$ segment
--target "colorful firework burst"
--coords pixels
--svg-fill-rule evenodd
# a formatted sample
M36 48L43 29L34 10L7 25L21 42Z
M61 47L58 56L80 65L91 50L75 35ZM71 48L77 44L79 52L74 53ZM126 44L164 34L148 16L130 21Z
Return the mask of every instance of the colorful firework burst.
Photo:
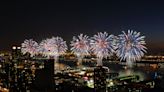
M71 40L71 44L70 44L72 52L76 54L78 56L82 56L90 54L89 53L89 45L90 47L89 43L90 45L89 41L90 41L88 36L86 35L81 34L77 37L74 36L72 42Z
M108 35L108 33L104 32L105 33L99 32L96 36L95 34L93 38L92 36L91 43L91 48L94 54L97 56L99 60L97 62L98 65L102 65L102 60L103 58L107 58L108 56L112 55L112 54L114 51L114 47L113 43L114 35Z
M46 39L41 41L40 45L39 46L39 50L40 54L44 55L45 56L49 57L54 55L54 49L53 44L50 43L50 40L52 39L48 38Z
M61 54L65 53L67 49L66 41L65 41L60 37L52 37L52 38L44 40L40 43L40 51L39 49L40 53L41 53L46 56L48 57L52 56L57 57Z
M37 42L32 39L28 39L30 40L25 40L21 45L21 51L23 54L30 53L30 55L31 57L37 54L38 52L38 46L39 46Z
M128 33L126 33L123 31L122 30L123 34L122 34L118 36L119 40L118 41L117 48L116 52L117 56L121 58L120 60L126 60L128 66L131 67L132 67L133 62L136 61L140 60L143 55L144 57L144 53L147 51L144 49L148 49L144 46L146 44L144 40L145 36L140 36L140 32L137 32L132 30L128 30Z
M77 55L78 59L78 60L77 64L80 65L81 65L83 57L86 55L90 54L89 53L90 47L89 49L90 45L89 41L90 41L88 36L86 35L81 34L77 37L74 36L72 41L71 42L70 47L71 45L71 51Z

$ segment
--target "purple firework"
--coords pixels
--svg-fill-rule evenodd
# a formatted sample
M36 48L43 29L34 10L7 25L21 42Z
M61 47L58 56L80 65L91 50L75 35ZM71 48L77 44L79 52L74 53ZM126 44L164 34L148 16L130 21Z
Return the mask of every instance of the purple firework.
M125 33L123 30L123 34L122 34L118 36L119 40L118 38L117 51L116 49L117 56L121 58L121 60L125 60L127 61L127 65L130 67L132 67L133 62L137 60L140 60L143 55L144 57L144 53L147 51L144 49L148 49L144 46L146 44L144 40L145 36L140 36L140 32L132 31L133 30L128 30L128 33Z
M44 55L48 57L53 56L53 57L57 57L61 54L65 53L67 49L66 41L65 41L60 37L52 37L52 38L44 40L40 43L40 50L39 51Z
M99 32L96 36L95 34L93 38L92 36L91 43L91 48L94 54L97 55L98 59L97 63L98 65L102 65L102 60L103 58L107 58L108 56L112 55L112 54L114 51L114 47L113 43L114 35L108 35L108 33L104 32L105 33Z
M55 52L54 54L54 47L50 40L52 39L47 38L49 39L42 40L39 46L39 52L43 55L48 57L53 56L54 56Z
M72 42L71 40L71 44L70 44L72 52L76 54L79 60L78 61L79 65L81 63L82 59L84 56L89 54L90 46L89 48L90 44L89 41L90 41L88 36L86 35L81 34L77 37L74 36Z
M72 42L71 40L71 44L70 44L72 48L71 47L72 52L74 52L78 57L78 55L82 56L80 55L85 55L89 54L89 43L90 45L89 41L89 37L86 35L81 34L77 37L74 36Z
M31 57L37 54L38 52L38 46L39 46L37 42L32 39L28 39L30 40L25 40L21 45L21 51L23 54L30 53Z

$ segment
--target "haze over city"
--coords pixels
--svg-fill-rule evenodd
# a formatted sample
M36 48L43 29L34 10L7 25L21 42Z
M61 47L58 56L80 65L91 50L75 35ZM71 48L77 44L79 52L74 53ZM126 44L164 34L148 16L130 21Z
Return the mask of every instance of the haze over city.
M68 1L38 1L40 2L32 1L34 2L26 1L17 2L15 1L10 2L8 1L1 1L0 10L1 10L0 25L1 23L0 31L1 29L0 38L1 43L0 48L1 51L5 50L10 50L13 45L19 45L26 39L33 39L39 42L44 39L49 38L53 36L59 36L63 38L63 39L67 41L67 45L69 45L71 40L74 35L78 35L82 33L89 35L90 37L98 32L103 31L109 32L107 33L117 35L121 34L121 31L126 31L129 29L136 31L141 32L141 34L146 36L145 40L147 44L148 54L163 54L164 50L164 41L163 37L164 31L164 13L163 0L150 0L152 1L144 0L140 1L136 0L135 1L127 0L106 1L106 2L100 0L90 1L84 1L86 0L78 1L76 0L72 1Z

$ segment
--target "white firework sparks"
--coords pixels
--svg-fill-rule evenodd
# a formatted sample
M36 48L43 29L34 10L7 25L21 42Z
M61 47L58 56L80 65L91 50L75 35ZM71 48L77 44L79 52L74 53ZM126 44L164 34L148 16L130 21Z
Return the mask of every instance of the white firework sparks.
M97 63L98 65L102 65L102 60L103 58L107 58L108 56L112 55L112 54L114 51L114 47L113 43L114 35L108 35L108 33L104 32L105 33L99 32L96 36L95 34L93 38L92 36L91 43L91 48L94 54L97 55L98 59Z
M52 39L47 38L49 39L42 40L39 46L39 52L43 55L49 57L54 56L55 52L54 54L54 49L53 45L50 40Z
M81 34L76 38L74 35L72 42L71 40L71 44L70 44L72 48L71 47L72 52L73 52L77 55L85 55L89 54L89 43L90 45L89 41L89 37L86 35Z
M72 41L71 42L70 47L71 45L71 51L76 54L79 60L78 61L79 65L81 63L82 59L84 56L89 54L89 51L90 47L89 49L90 44L89 41L90 41L88 36L86 35L81 34L77 37L74 36Z
M54 39L56 43L55 47L56 47L55 51L59 54L57 55L61 54L64 54L67 50L68 48L66 42L67 41L65 41L60 37L56 37L56 39Z
M116 49L117 56L121 58L121 60L126 60L128 66L131 67L132 67L133 62L135 61L139 61L146 51L145 49L147 49L144 45L146 44L144 40L145 36L140 36L140 32L132 31L133 30L128 30L128 33L125 33L123 30L123 34L119 35L118 38L119 38L117 46L117 51Z
M32 39L28 39L30 40L25 40L21 45L21 51L23 54L30 53L30 55L31 57L37 54L38 52L38 46L39 46L37 42Z
M39 51L44 55L48 57L54 56L52 57L57 57L61 54L65 53L67 49L66 41L65 41L60 37L52 37L52 38L44 40L40 43L40 50Z

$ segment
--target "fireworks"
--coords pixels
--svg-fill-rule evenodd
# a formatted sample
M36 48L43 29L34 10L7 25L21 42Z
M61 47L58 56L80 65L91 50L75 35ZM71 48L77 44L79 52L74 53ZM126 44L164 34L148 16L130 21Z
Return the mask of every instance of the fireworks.
M89 41L89 37L86 35L81 34L76 38L74 35L72 42L71 40L71 44L70 44L72 48L71 47L72 52L73 52L77 55L78 59L78 63L79 65L82 61L82 57L83 59L84 55L88 55L89 53L89 48L90 50L89 45L90 47L89 43L90 45Z
M55 54L54 51L54 47L52 43L51 44L51 39L47 38L49 39L42 40L39 46L39 52L43 55L49 57L54 55Z
M80 34L77 39L74 35L72 42L71 40L71 44L69 44L73 47L71 48L72 52L74 52L77 56L80 55L78 56L85 55L89 54L89 43L90 45L89 41L89 37L86 35Z
M70 50L77 55L79 61L86 55L90 54L90 52L96 55L98 60L97 59L97 64L100 65L102 65L102 59L110 56L114 54L113 53L117 55L120 59L121 60L126 60L128 65L131 67L133 62L136 61L140 60L143 55L144 57L144 53L146 53L146 49L145 44L146 44L144 40L145 36L141 36L139 32L128 30L127 34L123 31L122 30L122 34L118 35L119 36L110 35L109 36L107 32L100 32L92 37L91 39L86 35L81 34L76 37L74 35L73 39L70 44L71 48ZM28 53L30 53L32 57L33 56L39 52L41 54L48 57L54 57L56 61L57 59L60 54L64 54L67 50L68 48L65 41L60 37L53 37L44 40L39 44L31 39L29 40L25 40L23 44L22 42L22 49L23 54Z
M133 62L137 60L140 60L143 55L144 57L144 53L147 51L145 50L146 48L144 45L146 44L144 40L145 36L140 36L140 32L132 31L133 30L128 30L128 31L127 35L123 30L123 34L122 34L118 36L119 40L118 38L117 51L116 49L117 56L121 58L121 60L126 60L128 65L129 66L131 67Z
M114 51L113 47L114 49L113 43L114 35L108 35L108 33L104 32L105 33L99 32L96 36L95 34L93 38L92 36L91 43L91 48L94 54L97 55L97 56L99 60L97 62L98 65L102 65L102 61L103 57L106 58L111 55L112 55L112 54Z
M31 57L37 54L38 52L38 44L35 40L34 42L33 39L28 39L30 40L25 40L21 45L21 50L23 54L30 53Z
M48 57L52 56L57 57L61 54L65 53L67 49L67 46L65 41L60 37L52 37L52 38L44 40L40 43L40 50L39 51L44 55Z
M66 40L65 42L61 37L56 37L56 39L54 39L56 44L55 47L56 48L55 51L55 53L56 51L59 57L59 54L64 54L67 50L68 48L66 44Z

